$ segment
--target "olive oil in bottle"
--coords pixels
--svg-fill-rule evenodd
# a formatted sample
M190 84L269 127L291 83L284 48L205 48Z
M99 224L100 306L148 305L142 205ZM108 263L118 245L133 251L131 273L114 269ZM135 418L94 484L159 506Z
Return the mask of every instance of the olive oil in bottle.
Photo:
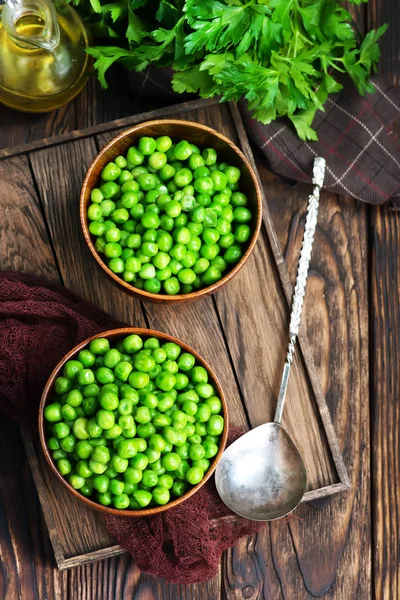
M46 112L62 106L78 94L86 83L89 58L85 51L88 45L87 33L81 20L74 9L67 5L57 5L57 12L51 0L8 0L0 11L0 102L13 108L29 112Z

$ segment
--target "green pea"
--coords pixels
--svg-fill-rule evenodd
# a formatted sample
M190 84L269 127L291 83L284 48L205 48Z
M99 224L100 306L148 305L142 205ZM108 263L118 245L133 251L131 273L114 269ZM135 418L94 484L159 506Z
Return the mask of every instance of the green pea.
M98 411L96 418L97 422L102 429L110 429L115 423L115 417L114 413L108 410L103 409Z
M175 390L181 390L186 388L188 384L189 381L187 376L183 373L178 372L175 375L176 380L175 385Z
M129 415L133 412L133 408L136 403L137 405L138 399L136 396L135 401L132 400L133 395L129 394L129 397L123 397L120 401L118 407L118 412L122 415ZM132 392L136 392L137 391L132 388ZM127 390L124 394L128 394Z
M207 371L204 367L200 366L195 366L191 371L190 373L191 379L194 384L203 383L208 383L208 375Z
M203 403L198 405L198 409L196 414L196 418L199 423L204 423L208 421L210 419L211 415L211 410L209 406L205 403ZM200 386L204 386L209 384L199 384ZM205 436L205 431L204 434L200 434Z
M109 199L115 196L119 192L120 186L113 181L109 181L100 186L100 190L106 200L105 200L101 203L101 207L103 207L104 203ZM104 215L104 211L103 209L103 213Z
M84 386L82 389L82 393L85 399L86 398L93 398L97 397L100 391L100 389L98 385L94 383Z
M75 447L75 451L79 458L84 459L86 459L90 457L92 453L93 449L92 445L89 442L81 440L83 441L78 441Z
M149 488L155 487L156 486L158 482L158 478L157 474L153 471L149 469L146 469L143 473L141 484Z
M165 473L165 474L160 475L158 479L158 486L159 486L168 490L172 488L174 481L170 474ZM156 490L153 490L153 494L154 492Z
M57 438L53 437L52 437L47 440L47 445L50 450L57 450L60 448L60 444Z
M64 458L57 461L57 468L61 475L65 476L71 472L72 468L71 464L69 460Z
M176 448L176 454L183 460L187 460L189 457L189 452L190 444L187 442L181 446Z
M186 439L192 444L200 444L202 441L202 439L200 435L196 433Z
M91 341L89 347L89 348L92 353L96 355L105 355L106 353L109 349L110 348L108 339L102 338L97 338Z
M134 456L134 457L130 459L130 464L135 470L139 470L143 471L147 466L149 464L149 460L147 456L143 453L139 453Z
M142 508L146 507L151 501L152 499L152 494L149 492L145 490L136 490L133 494L133 496L138 505Z
M121 440L117 445L117 451L119 456L126 459L131 458L136 455L137 452L135 447L130 439L124 439L126 440Z
M70 484L74 489L78 490L84 486L86 482L85 478L77 474L71 474L68 480Z
M194 435L195 433L195 427L192 423L188 422L185 426L182 431L187 437L188 438ZM188 420L190 417L189 415Z
M136 389L141 389L145 388L148 384L150 380L150 378L148 374L143 372L132 372L129 377L128 379L131 386Z
M100 189L99 188L95 188L91 191L91 195L90 197L92 202L100 204L104 198L104 197Z
M131 146L128 151L127 154L127 159L131 164L136 166L142 164L144 160L144 156L142 152L137 148L135 146Z
M54 388L56 394L62 395L72 390L73 384L71 380L65 377L60 376L62 377L58 377L55 381Z
M154 450L161 452L165 449L166 443L166 442L162 436L158 434L152 434L149 441L149 447Z
M222 406L222 404L220 400L217 396L212 396L208 398L207 398L205 402L209 407L211 412L211 414L217 414L221 412Z
M190 144L186 140L182 140L175 145L174 150L174 157L178 160L187 160L193 153L193 149Z
M186 473L186 479L191 485L195 485L199 483L203 479L204 475L204 474L203 470L199 467L190 467Z
M143 342L140 336L136 335L135 333L124 338L123 343L123 347L126 353L128 354L132 354L140 350L143 346Z
M183 496L188 490L189 489L188 484L184 481L175 481L172 488L172 492L174 496L179 497Z
M196 460L192 462L192 467L200 468L204 473L209 469L210 465L210 461L206 458L201 458L203 459Z
M104 392L106 393L101 393L99 396L99 402L102 408L108 411L112 411L116 409L118 406L119 402L118 397L115 393L109 392Z
M213 191L214 183L213 185L213 180L208 176L204 177L203 177L196 179L195 178L194 187L196 192L200 194L211 194Z
M121 427L117 424L115 423L114 425L105 431L104 432L104 438L109 439L113 440L119 437L124 432Z
M125 472L128 467L129 464L128 459L121 457L117 454L114 454L111 458L111 465L118 473L122 473Z
M191 465L189 464L188 460L182 460L181 463L174 473L174 475L177 479L181 480L185 480L186 478L186 474L189 469Z
M60 449L56 450L52 453L52 455L53 459L56 461L58 460L67 458L67 454L64 450Z
M76 468L77 473L82 477L87 478L91 477L93 474L92 470L91 470L87 461L82 460L77 463Z
M64 422L56 422L53 428L54 435L59 439L63 439L67 437L69 435L70 431L70 427Z
M72 453L75 449L77 440L76 439L74 435L70 434L64 438L60 440L60 446L64 451L68 453Z
M96 356L88 349L84 349L80 351L78 355L78 359L82 364L85 369L90 369L94 364Z
M220 435L222 432L224 428L224 420L222 416L218 415L211 415L211 416L207 424L207 433L211 435Z
M53 403L48 405L44 408L44 417L47 421L52 422L56 422L61 421L63 417L62 414L62 408L60 403L56 402Z
M194 461L202 459L205 455L205 451L204 447L200 444L191 444L189 448L189 456L192 461Z
M207 148L203 150L202 155L205 165L208 166L214 165L217 161L217 154L215 149L213 148Z
M159 485L153 489L152 493L154 502L159 505L164 505L168 503L170 499L170 493L168 489Z
M96 371L95 375L98 382L102 384L112 383L115 379L115 377L113 371L107 367L101 367Z
M93 486L99 493L104 494L108 491L108 489L110 481L107 475L105 474L101 474L93 478Z
M137 434L142 438L146 439L150 438L152 434L154 434L156 430L153 424L149 422L149 423L139 425L137 428Z
M118 479L114 479L109 482L109 489L112 494L116 496L118 496L124 493L125 486L124 482Z
M106 445L106 440L104 437L100 437L98 438L90 438L88 441L89 444L94 448L101 445Z
M157 387L164 391L168 391L172 390L174 386L176 381L175 376L171 373L163 371L156 377L156 383ZM162 409L161 412L163 412Z
M214 443L208 441L204 441L202 444L205 450L205 458L209 459L215 456L218 452L218 445Z
M70 360L65 363L63 370L64 377L70 380L75 380L79 371L83 369L83 366L81 362L74 360Z
M156 140L154 140L154 138L144 136L139 139L138 148L139 152L140 152L145 156L149 156L153 154L155 152L156 148ZM128 159L129 161L129 156Z
M111 493L107 491L107 492L97 494L97 499L101 505L108 506L112 504L112 497Z
M232 166L227 166L224 172L227 179L228 183L233 184L237 183L239 181L241 174L240 170L236 167Z

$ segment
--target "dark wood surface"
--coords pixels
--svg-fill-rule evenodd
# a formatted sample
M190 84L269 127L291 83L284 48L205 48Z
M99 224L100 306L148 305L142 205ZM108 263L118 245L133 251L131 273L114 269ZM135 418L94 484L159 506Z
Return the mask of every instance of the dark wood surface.
M16 252L24 258L24 270L43 276L43 268L35 261L36 255L51 256L59 281L109 312L117 319L133 325L156 327L191 342L215 366L229 400L229 411L232 424L238 426L257 425L273 418L283 358L286 351L289 307L292 291L288 273L280 250L267 202L263 199L263 230L256 247L245 268L214 299L208 298L178 306L143 304L123 293L94 264L82 235L77 202L85 172L99 148L116 136L120 120L103 124L101 136L97 135L98 128L85 129L85 135L75 131L68 142L56 136L33 145L18 146L18 157L11 148L0 155L0 183L4 182L7 194L7 207L16 205L24 209L19 215L20 230L17 249L4 238L0 242L0 268L13 268ZM299 338L299 349L296 353L287 395L286 427L300 450L307 469L308 485L303 501L320 499L348 489L348 478L304 329ZM122 553L108 533L100 514L87 508L61 485L47 467L38 440L24 432L22 436L58 566L62 570ZM239 145L255 168L254 158L237 106L196 99L171 108L171 115L177 118L211 126ZM41 228L48 236L40 235L32 245L30 214L25 208L31 205L44 209L34 217L42 222ZM13 230L15 215L8 210L4 213L3 228ZM20 168L24 168L24 187L20 186ZM149 120L147 113L134 117L139 121ZM303 205L309 191L304 189Z
M396 599L400 596L399 533L399 491L400 467L398 443L400 422L399 406L400 385L398 376L400 262L399 257L400 216L383 208L372 208L348 199L327 194L321 208L319 227L306 303L307 333L352 485L350 492L314 506L303 505L292 519L272 523L262 534L243 540L224 556L219 575L210 582L193 586L167 586L161 581L140 573L127 555L60 573L54 569L53 555L17 426L3 418L0 422L0 448L3 459L0 464L0 598L111 600L130 599L141 600L276 599L299 600L321 597L339 600ZM153 108L135 101L125 84L125 78L115 71L118 92L101 92L93 81L71 105L52 114L39 117L24 115L0 108L0 146L16 145ZM304 220L304 187L291 188L267 172L261 157L256 157L281 248L293 278ZM400 73L399 52L400 16L396 0L370 0L368 7L362 6L360 21L370 25L390 21L391 25L383 43L382 73L397 82ZM36 190L30 190L21 166L19 186L28 188L33 200L28 206L17 208L13 201L5 207L12 215L12 229L3 230L0 220L0 236L11 242L18 233L32 239L47 238L48 232L41 227L42 207L36 203ZM37 255L36 262L46 277L56 279L53 256ZM13 257L13 267L22 270L29 266L16 248ZM28 231L22 231L21 210L29 212L31 223ZM2 214L6 196L2 189L1 202Z

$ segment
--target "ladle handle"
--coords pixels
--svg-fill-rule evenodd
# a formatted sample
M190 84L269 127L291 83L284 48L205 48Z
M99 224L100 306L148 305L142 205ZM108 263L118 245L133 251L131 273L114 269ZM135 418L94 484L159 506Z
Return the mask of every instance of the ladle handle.
M277 424L281 422L287 387L289 378L290 368L292 363L300 322L311 254L317 222L320 193L324 180L326 163L324 158L320 157L314 158L313 173L313 192L309 197L304 234L298 267L296 282L294 291L289 329L289 341L285 365L284 366L276 410L274 420Z

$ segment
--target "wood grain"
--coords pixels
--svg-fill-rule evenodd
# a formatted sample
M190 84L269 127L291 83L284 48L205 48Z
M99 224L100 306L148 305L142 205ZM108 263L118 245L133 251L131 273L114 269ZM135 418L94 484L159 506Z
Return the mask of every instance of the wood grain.
M348 200L330 201L330 215L343 220L346 236L339 238L327 219L327 240L331 265L342 264L338 281L321 275L320 256L314 255L312 275L308 289L313 306L307 312L308 335L320 377L330 408L352 482L358 485L356 491L334 499L320 509L303 506L297 513L304 521L273 524L274 533L244 540L224 557L222 581L192 588L161 587L153 578L141 575L127 555L59 574L53 567L52 553L35 490L16 427L5 419L0 420L0 443L3 456L11 457L0 466L0 530L1 540L0 597L9 600L43 598L99 600L127 598L208 599L250 599L310 598L322 595L328 587L327 598L365 600L371 597L371 576L375 576L375 598L395 599L399 596L398 553L398 499L389 494L389 484L398 481L398 433L397 337L399 280L398 267L398 217L380 209L371 211L370 243L372 258L372 272L369 268L368 257L358 249L365 241L365 228L358 224L370 212ZM107 93L100 91L94 80L70 106L50 115L25 115L2 108L0 112L0 147L8 147L71 131L135 113L132 96L124 87L124 78L117 72L116 86ZM360 29L363 25L363 12L369 10L369 26L390 20L391 25L384 39L380 71L398 81L399 14L396 0L371 0L357 9ZM283 251L287 246L289 238L298 242L304 206L294 202L291 188L263 175L263 182L270 194L268 202ZM369 446L367 417L369 393L364 378L367 373L365 331L362 336L354 326L347 325L348 336L342 340L338 333L345 329L341 306L352 299L352 314L359 314L358 329L365 321L367 272L371 274L371 294L369 308L371 324L371 402L371 442ZM37 248L32 250L35 237L26 228L23 235L29 241L26 256L12 250L8 237L0 236L2 266L30 269L30 260L40 269ZM369 520L367 490L370 447L373 463L371 484L373 505L374 561L372 575L369 560ZM303 551L297 556L299 537L294 545L291 531L295 525L303 525L300 532ZM338 529L342 542L330 553L331 536ZM348 262L337 263L336 254L342 244ZM348 283L343 298L337 300L342 281ZM352 517L343 518L348 496ZM357 373L354 402L348 398ZM346 417L340 418L343 391ZM41 220L35 227L45 233ZM348 365L342 379L340 371L343 365ZM286 258L296 254L294 245ZM3 193L0 197L1 208L6 198ZM44 264L51 265L49 256ZM308 547L309 560L305 560Z
M78 130L117 118L122 118L136 112L141 112L144 108L137 99L132 97L122 68L115 68L108 75L110 87L108 91L102 91L100 85L95 78L90 78L83 92L68 105L50 113L40 114L30 114L18 112L1 105L0 114L0 148L14 147L37 140ZM118 94L111 91L118 89ZM147 110L154 107L147 105Z
M271 527L274 561L280 573L285 598L300 598L325 594L327 598L369 598L371 593L371 553L369 497L369 450L368 362L367 261L367 208L350 200L324 193L321 199L320 211L304 308L304 327L310 340L315 362L350 477L351 489L321 507L302 506L288 522L287 531L283 523L274 523ZM293 188L278 181L258 162L265 192L273 191L276 201L270 206L279 241L285 255L292 281L294 280L305 217L305 186L298 185ZM362 520L353 516L363 514Z
M244 344L255 358L246 362L247 387L262 379L268 382L267 392L272 403L277 384L274 379L284 356L288 309L276 269L272 268L274 261L265 232L259 245L258 257L251 269L251 283L248 275L241 279L233 291L215 299L210 298L179 308L179 320L175 308L144 305L124 295L107 280L91 260L81 234L76 211L80 186L87 167L97 150L115 132L110 132L94 139L86 137L29 153L29 162L41 200L41 205L60 275L65 285L117 317L135 325L147 324L157 329L161 329L188 341L212 363L218 365L218 373L229 401L232 422L247 427L249 416L253 424L267 417L266 405L260 402L258 412L253 410L253 391L237 383L244 380L240 356ZM65 568L108 555L118 554L121 550L114 545L98 515L68 496L49 471L45 471L44 482L39 481L39 494L45 497L45 513L59 566ZM294 374L295 386L303 391L304 406L290 426L295 437L306 422L311 423L311 446L302 441L309 458L310 489L320 488L316 494L335 492L333 482L338 481L314 400L306 379L304 363L299 355ZM265 588L255 573L250 577L254 584L246 584L243 574L254 571L251 566L254 562L265 563L264 539L268 540L268 545L272 553L271 533L268 529L265 534L261 534L251 550L252 542L243 540L235 551L241 565L241 577L237 580L233 579L232 562L225 562L224 584L232 586L247 598ZM190 112L186 106L179 117L209 124L238 142L238 138L227 106L210 105ZM231 321L232 298L239 297L239 307L248 300L243 296L243 288L252 289L255 280L257 292L240 318L250 317L249 324L242 327L243 335L235 350L236 321ZM257 356L264 346L277 351L265 372ZM37 463L36 455L28 441L27 453L33 467L36 480L44 465ZM271 591L278 585L276 568L273 563L265 567ZM257 345L248 335L260 314L262 321ZM264 280L269 291L270 302L265 305L258 273L264 270ZM321 463L314 469L313 455L322 454ZM23 158L15 157L1 161L3 165ZM79 521L79 536L71 535L75 528ZM213 585L220 585L221 570ZM323 485L330 485L329 491L324 491ZM164 591L170 593L169 586L164 586ZM294 403L294 412L298 409L299 404ZM42 463L41 452L38 459Z
M389 212L384 207L371 209L371 344L371 408L373 419L371 431L372 507L372 521L374 590L375 600L391 600L400 596L400 527L399 500L400 462L399 437L400 425L398 365L399 357L399 327L400 319L399 302L400 276L399 249L400 221L398 213ZM397 1L393 0L382 2L372 0L368 15L368 27L375 27L385 22L390 23L383 42L380 70L390 83L398 85L400 77L399 55L400 47L400 18ZM397 136L399 123L397 119L393 126Z
M24 157L18 157L4 163L0 163L0 208L1 212L0 227L0 265L2 269L8 269L37 274L54 281L58 281L58 274L54 264L54 259L45 224L42 217L41 208L29 167L28 159ZM38 252L26 253L29 247L38 249Z

